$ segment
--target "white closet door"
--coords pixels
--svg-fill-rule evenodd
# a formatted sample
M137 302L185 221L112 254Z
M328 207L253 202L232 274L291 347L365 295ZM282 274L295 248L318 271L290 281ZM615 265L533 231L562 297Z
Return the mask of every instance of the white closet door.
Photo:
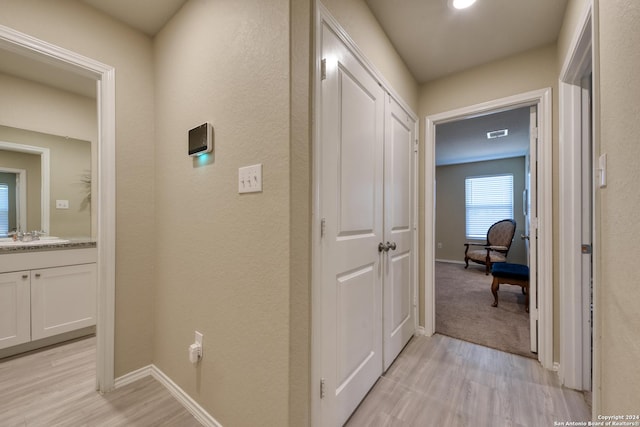
M384 371L388 368L414 333L415 328L413 303L414 299L413 274L413 200L413 152L415 145L415 122L397 102L388 96L385 115L385 144L384 225L384 239L388 249L383 259L384 283Z
M326 67L326 78L322 81L321 158L321 190L322 210L321 215L325 222L322 244L322 371L325 393L322 403L322 424L328 426L342 425L357 406L382 373L382 260L384 255L377 250L383 239L383 172L384 92L378 83L329 28L325 24L322 34L322 52Z

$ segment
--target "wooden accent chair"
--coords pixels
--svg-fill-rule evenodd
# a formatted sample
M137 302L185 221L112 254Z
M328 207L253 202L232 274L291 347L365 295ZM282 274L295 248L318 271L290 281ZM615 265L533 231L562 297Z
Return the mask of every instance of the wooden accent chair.
M497 222L490 227L487 233L486 243L475 243L469 242L465 243L465 268L468 268L469 260L486 266L486 276L490 272L492 264L498 262L506 262L508 252L512 243L516 227L516 222L510 219L506 219ZM472 246L477 246L482 249L471 249Z

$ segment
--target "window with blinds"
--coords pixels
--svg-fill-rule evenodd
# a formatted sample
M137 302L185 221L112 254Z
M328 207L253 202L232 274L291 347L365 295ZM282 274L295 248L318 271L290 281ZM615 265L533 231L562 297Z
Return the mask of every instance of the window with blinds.
M486 239L487 232L490 226L496 222L505 219L513 219L514 212L513 203L513 175L510 174L498 175L478 177L469 177L465 179L466 231L466 239Z
M0 236L7 236L9 229L9 189L8 185L4 184L0 184Z

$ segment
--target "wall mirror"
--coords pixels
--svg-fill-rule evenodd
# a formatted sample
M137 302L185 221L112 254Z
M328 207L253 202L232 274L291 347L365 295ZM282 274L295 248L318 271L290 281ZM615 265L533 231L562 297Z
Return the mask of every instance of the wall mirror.
M83 77L37 59L0 49L0 159L0 238L15 230L28 231L43 230L48 234L66 238L83 239L95 238L97 231L97 210L92 208L92 196L96 196L97 149L98 127L95 79Z

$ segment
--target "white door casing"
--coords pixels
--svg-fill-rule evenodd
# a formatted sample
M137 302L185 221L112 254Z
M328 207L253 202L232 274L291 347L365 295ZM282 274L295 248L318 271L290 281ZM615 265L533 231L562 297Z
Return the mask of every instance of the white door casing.
M429 116L425 120L425 176L424 239L425 285L424 295L425 319L424 334L429 335L435 334L435 227L435 126L439 124L479 115L516 108L536 105L538 113L538 151L537 174L538 191L536 196L532 195L532 204L537 203L537 251L539 255L537 260L538 306L538 359L546 369L553 369L553 238L552 205L552 139L551 88L546 88L465 107Z
M597 386L599 371L597 346L594 346L592 361L591 336L591 321L597 317L597 307L595 303L591 314L591 291L598 293L598 286L591 281L598 275L591 268L596 269L597 265L591 266L591 258L597 259L599 249L596 235L593 231L593 219L597 214L593 206L594 189L586 190L592 183L594 170L585 171L584 156L589 153L594 160L595 142L592 137L598 133L594 131L595 121L590 121L591 95L597 96L597 91L591 92L591 87L598 84L593 75L593 35L594 27L593 6L590 0L585 3L563 63L559 81L560 140L559 155L559 185L562 196L559 201L559 275L561 284L560 291L560 356L559 377L566 387L581 390L593 390L594 414L599 401L599 390ZM584 243L591 243L591 254L583 254L580 247ZM598 336L594 334L593 339L597 343ZM592 233L590 241L587 236Z
M537 273L538 269L537 260L538 227L537 208L537 196L538 182L537 178L538 156L538 129L537 106L530 106L530 120L529 135L530 141L528 161L528 167L526 171L527 200L527 207L525 219L527 232L527 250L529 270L529 306L530 328L530 348L532 352L537 353L538 349L538 290Z
M383 259L384 283L383 303L384 307L384 370L386 371L405 345L415 332L415 323L413 273L414 252L413 237L414 193L413 189L415 128L415 121L391 96L387 95L385 118L385 136L384 140L385 150L384 187L384 241L388 248Z
M324 235L322 241L322 369L326 393L323 402L323 425L342 425L382 373L382 254L377 247L383 239L383 169L384 107L385 93L368 71L342 43L332 30L325 25L322 34L322 54L325 62L326 78L322 83L322 107L321 140L322 149L321 191Z
M98 132L98 170L97 181L98 195L95 199L96 208L98 213L97 236L98 259L97 353L97 361L96 388L103 393L113 389L114 385L115 285L115 232L116 228L115 215L115 191L115 68L76 53L17 31L0 24L0 49L5 49L43 62L47 62L73 74L95 79L97 88Z

